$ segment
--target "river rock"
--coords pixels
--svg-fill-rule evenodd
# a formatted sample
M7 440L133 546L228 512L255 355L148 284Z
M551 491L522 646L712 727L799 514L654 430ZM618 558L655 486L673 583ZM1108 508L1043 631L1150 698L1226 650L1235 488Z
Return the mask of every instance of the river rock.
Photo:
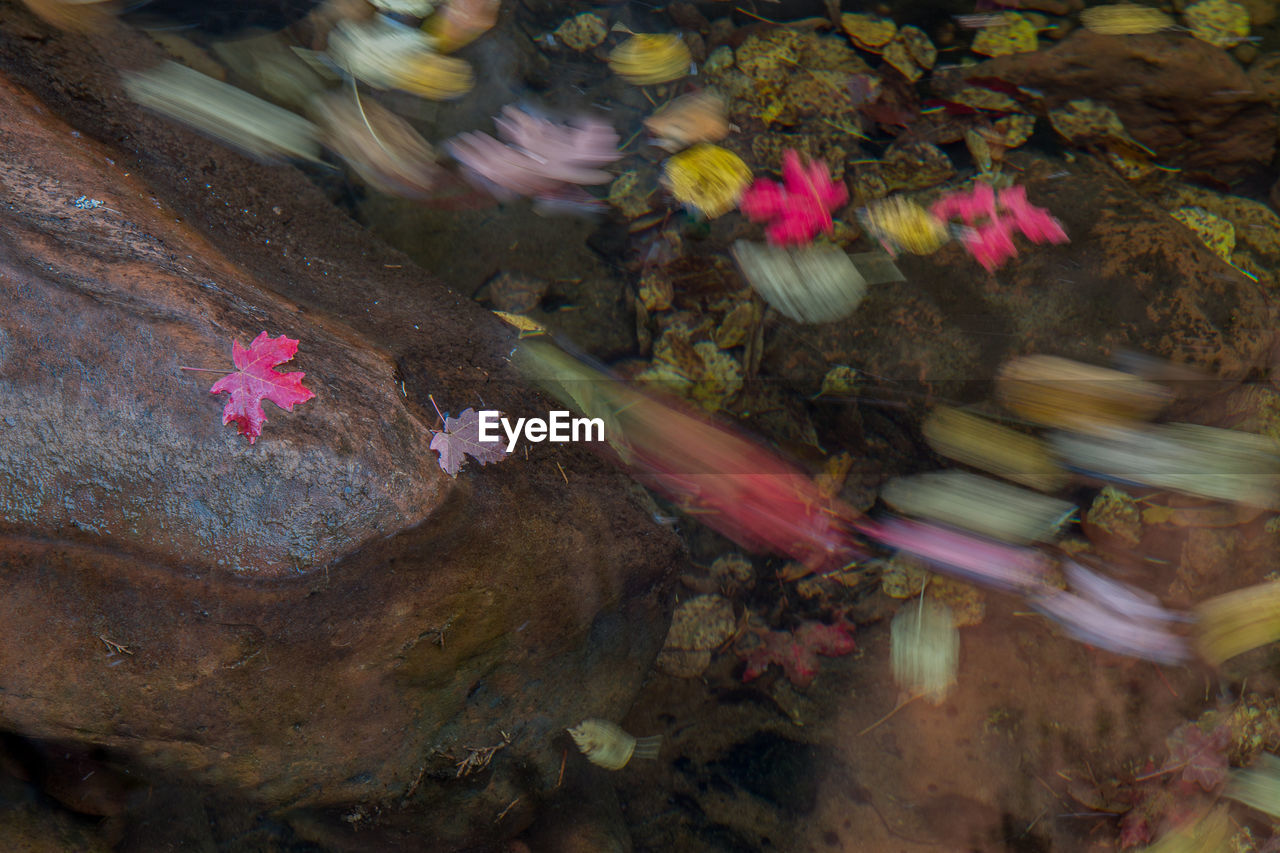
M1112 108L1135 139L1152 149L1161 164L1207 173L1225 183L1265 167L1274 155L1278 124L1261 78L1252 78L1228 52L1200 40L1173 33L1114 37L1079 29L1050 49L998 57L964 70L965 77L1001 80L1043 92L1045 108L1055 109L1074 99L1089 98Z
M536 445L497 464L445 476L429 446L437 419L431 400L454 414L472 405L537 416L548 408L506 365L515 332L371 239L290 167L266 168L146 115L123 99L105 70L150 55L142 37L121 30L93 40L45 31L27 20L0 22L0 373L0 620L0 728L48 742L90 747L137 779L215 790L274 810L335 849L451 849L512 836L534 819L537 802L558 784L563 729L588 716L621 716L662 644L666 622L663 587L681 558L678 544L586 448ZM264 432L253 446L220 421L225 399L207 391L216 375L179 368L230 368L231 340L246 343L263 330L301 340L298 356L281 369L303 371L316 397L286 413L268 404ZM124 149L88 138L90 129L105 139L128 139ZM39 100L5 75L40 89ZM53 117L59 106L80 129Z

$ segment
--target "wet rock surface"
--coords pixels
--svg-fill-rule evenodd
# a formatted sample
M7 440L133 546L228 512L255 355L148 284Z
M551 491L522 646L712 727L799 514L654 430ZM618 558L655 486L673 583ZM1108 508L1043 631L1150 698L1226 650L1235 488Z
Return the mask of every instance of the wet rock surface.
M503 361L513 335L481 308L449 292L335 212L296 170L264 168L145 115L125 102L101 70L145 61L151 48L125 30L90 42L53 32L6 6L0 20L1 85L0 283L7 305L0 389L9 418L0 429L0 572L6 585L0 726L36 739L98 746L106 760L149 784L194 785L279 810L306 836L341 849L443 849L515 835L559 782L561 730L587 716L617 716L628 705L666 633L662 585L680 555L675 541L586 450L545 446L450 481L435 465L429 393L446 411L481 405L537 413L548 405L523 389ZM263 328L302 340L295 363L318 396L287 414L268 405L265 432L253 447L221 422L222 401L207 392L213 374L184 374L178 366L223 367L233 336L246 343ZM462 766L476 751L500 744L487 762ZM82 211L71 202L81 195L105 204Z

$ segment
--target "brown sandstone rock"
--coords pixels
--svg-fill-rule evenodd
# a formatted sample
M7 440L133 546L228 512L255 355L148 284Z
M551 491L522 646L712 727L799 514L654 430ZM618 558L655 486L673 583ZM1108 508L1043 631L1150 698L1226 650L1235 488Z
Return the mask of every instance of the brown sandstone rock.
M665 627L661 588L678 556L677 545L585 450L543 446L451 481L436 466L427 393L453 411L480 404L534 415L548 405L524 390L502 361L512 336L484 310L446 292L338 214L292 169L267 170L142 115L86 69L112 51L140 51L128 33L96 54L54 49L69 37L47 34L40 60L73 63L54 71L13 62L29 46L0 26L0 69L28 75L73 114L109 134L127 126L131 153L98 144L51 117L49 107L0 77L0 468L0 620L0 727L35 738L98 745L138 778L217 788L281 810L309 809L306 825L345 849L448 849L518 832L559 777L558 732L585 717L621 714L661 645ZM231 337L246 342L263 329L303 341L295 363L318 396L287 414L268 405L265 432L253 447L221 423L222 400L207 393L210 377L176 368L227 366ZM491 762L459 780L458 765L475 749L502 743ZM97 209L76 209L79 195L105 202Z
M1252 80L1227 51L1178 33L1115 37L1079 30L1050 49L995 58L962 72L968 77L996 78L1044 92L1047 108L1056 108L1073 99L1090 98L1113 108L1134 138L1154 150L1162 163L1187 169L1206 171L1224 183L1270 163L1275 150L1277 122L1266 94L1256 90Z

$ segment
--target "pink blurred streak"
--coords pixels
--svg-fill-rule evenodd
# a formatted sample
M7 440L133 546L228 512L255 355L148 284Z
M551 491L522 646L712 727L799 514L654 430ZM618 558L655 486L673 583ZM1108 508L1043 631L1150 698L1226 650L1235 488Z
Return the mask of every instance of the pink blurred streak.
M481 132L462 133L448 142L447 149L460 164L499 197L527 196L560 200L579 186L608 183L613 176L599 167L619 159L618 136L608 124L596 118L582 117L568 124L559 124L508 105L495 121L501 141Z

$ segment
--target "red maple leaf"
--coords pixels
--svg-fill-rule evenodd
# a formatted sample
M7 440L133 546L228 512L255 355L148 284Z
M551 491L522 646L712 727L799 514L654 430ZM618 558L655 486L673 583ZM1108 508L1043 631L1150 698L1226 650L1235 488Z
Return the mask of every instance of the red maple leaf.
M818 233L830 233L833 227L831 212L847 200L848 192L843 184L832 181L826 165L821 159L805 165L794 148L784 152L782 168L783 185L767 179L757 179L744 193L739 204L741 211L753 221L772 220L766 231L769 242L778 245L808 245Z
M773 663L779 664L790 682L797 687L807 687L818 673L819 667L818 655L838 657L852 652L857 648L851 633L853 625L843 622L830 625L808 620L792 632L771 630L760 626L751 627L745 641L735 646L735 653L747 663L741 679L746 683L760 676Z
M272 340L264 330L253 341L247 349L233 340L233 362L238 370L218 380L210 389L211 393L230 393L230 399L224 408L223 425L236 422L240 434L247 436L251 445L260 434L266 418L260 402L265 398L288 412L295 404L304 402L315 396L312 391L302 386L303 372L281 373L271 368L293 358L297 351L299 341L282 335Z

